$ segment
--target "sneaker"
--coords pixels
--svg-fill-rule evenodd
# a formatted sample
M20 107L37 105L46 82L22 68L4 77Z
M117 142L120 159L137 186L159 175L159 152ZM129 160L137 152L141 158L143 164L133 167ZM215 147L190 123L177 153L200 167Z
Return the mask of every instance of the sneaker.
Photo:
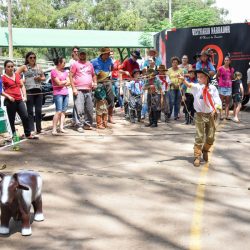
M86 130L92 130L94 129L90 126L86 125L84 125L83 129Z
M82 127L78 127L76 130L78 131L76 132L83 133L84 133L84 129Z

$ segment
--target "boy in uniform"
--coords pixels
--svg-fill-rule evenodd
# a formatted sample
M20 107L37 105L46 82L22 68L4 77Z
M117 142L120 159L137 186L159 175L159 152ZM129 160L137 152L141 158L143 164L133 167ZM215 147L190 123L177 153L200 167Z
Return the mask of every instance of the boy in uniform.
M198 80L198 84L193 83L186 80L183 76L179 75L179 77L187 87L191 89L191 93L193 94L194 98L194 108L196 112L196 119L195 123L196 127L196 133L194 147L194 166L199 168L201 155L203 152L203 159L208 162L208 152L210 148L213 144L215 135L215 118L217 115L216 109L221 109L222 105L217 88L213 85L209 85L210 77L209 70L205 68L201 69L196 71Z

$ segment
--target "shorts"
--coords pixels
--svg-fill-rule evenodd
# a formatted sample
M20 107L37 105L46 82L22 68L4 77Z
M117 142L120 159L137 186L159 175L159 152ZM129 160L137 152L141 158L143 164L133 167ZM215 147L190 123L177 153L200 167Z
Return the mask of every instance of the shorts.
M69 95L54 95L54 99L56 110L56 112L66 112L68 107Z
M237 93L235 94L233 94L233 103L240 103L242 100L241 94Z
M232 94L232 88L228 87L218 87L219 94L223 96L231 96Z

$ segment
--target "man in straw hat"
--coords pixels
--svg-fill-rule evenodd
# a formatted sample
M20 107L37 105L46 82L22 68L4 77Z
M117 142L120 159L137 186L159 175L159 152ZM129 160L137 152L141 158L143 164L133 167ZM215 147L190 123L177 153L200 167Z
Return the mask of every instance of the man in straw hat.
M215 137L215 118L217 115L217 109L221 109L221 105L222 105L217 88L213 85L209 85L210 81L210 75L208 69L204 68L205 69L196 70L198 80L197 84L189 82L185 79L183 75L178 76L183 82L187 87L191 89L190 93L194 95L194 108L196 112L196 119L195 123L196 127L196 133L194 147L194 166L199 168L201 155L203 152L203 159L208 162L208 152L211 146L213 145ZM205 143L203 142L205 138Z
M111 72L113 69L113 62L111 58L110 57L111 50L107 47L104 47L100 49L100 53L99 57L96 58L91 61L91 62L93 65L95 72L96 76L100 71L108 72L106 73L111 74ZM105 85L107 97L107 101L109 106L108 109L108 120L109 122L114 124L115 123L113 120L113 109L115 104L114 101L115 96L114 95L112 88L112 83L110 80L109 84L107 84Z
M86 52L80 50L79 55L79 60L72 64L69 75L70 80L74 96L74 106L73 115L76 125L78 132L83 133L83 128L88 130L92 130L93 120L93 107L92 92L92 88L95 88L96 84L96 78L92 64L88 60L87 62L87 57Z

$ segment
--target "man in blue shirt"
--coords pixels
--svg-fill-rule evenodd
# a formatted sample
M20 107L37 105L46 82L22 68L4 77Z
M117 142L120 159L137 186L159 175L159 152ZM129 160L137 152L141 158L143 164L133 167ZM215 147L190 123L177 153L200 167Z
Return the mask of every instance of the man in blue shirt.
M199 54L200 59L201 60L196 63L196 70L202 70L200 69L205 68L209 70L210 77L214 76L216 72L215 68L211 62L210 59L210 53L209 55L208 51L202 51L200 55Z
M109 73L113 70L113 62L111 58L110 57L110 52L111 52L110 48L106 47L100 49L100 56L92 60L91 61L92 65L93 65L96 76L100 71L103 71ZM114 101L115 96L114 95L112 88L112 83L110 82L106 82L104 85L106 92L107 97L106 99L108 103L108 122L112 123L112 124L116 123L113 121L113 109L115 104Z

